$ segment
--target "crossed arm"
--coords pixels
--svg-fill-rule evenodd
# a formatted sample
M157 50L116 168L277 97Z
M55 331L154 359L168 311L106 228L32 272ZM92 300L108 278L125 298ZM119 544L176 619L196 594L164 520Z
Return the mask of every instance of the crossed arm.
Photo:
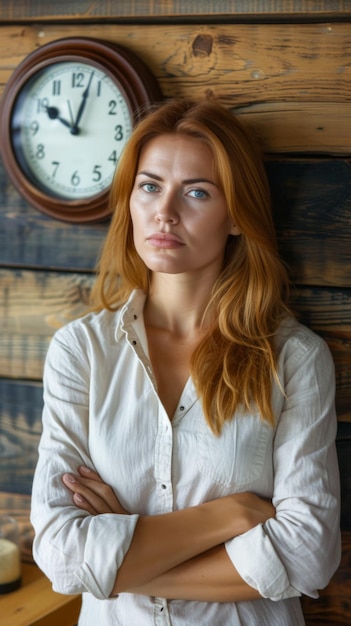
M247 584L235 569L226 552L224 542L275 516L275 510L271 503L251 493L244 493L228 496L190 508L160 515L139 517L131 545L119 570L111 596L125 592L164 597L171 599L223 602L249 600L261 597L257 590ZM66 487L72 492L75 505L93 515L112 513L126 515L130 514L120 504L112 489L101 480L97 473L87 468L81 467L76 475L66 474L62 478Z

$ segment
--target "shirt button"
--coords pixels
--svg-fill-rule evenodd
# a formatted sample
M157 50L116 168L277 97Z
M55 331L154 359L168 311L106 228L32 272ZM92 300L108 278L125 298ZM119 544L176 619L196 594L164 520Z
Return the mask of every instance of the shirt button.
M167 486L164 484L162 484L161 487L163 489L167 489Z
M137 343L134 339L132 342L133 345L136 345Z
M182 411L186 408L182 405L182 406L179 407L179 410Z

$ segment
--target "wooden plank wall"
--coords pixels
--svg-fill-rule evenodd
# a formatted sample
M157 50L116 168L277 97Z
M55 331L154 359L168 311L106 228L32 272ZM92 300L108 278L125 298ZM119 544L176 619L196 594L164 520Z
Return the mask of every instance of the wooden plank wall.
M264 142L281 254L292 270L294 305L302 320L327 339L335 359L337 380L338 448L342 480L342 502L343 558L341 566L319 601L303 599L307 624L321 625L351 624L350 582L351 574L351 265L351 4L345 0L271 0L173 1L110 2L2 0L0 8L0 92L17 64L30 52L45 43L65 36L78 35L98 37L122 44L144 59L159 81L165 98L181 95L200 96L210 92L254 127ZM41 427L42 388L41 379L44 356L53 331L85 308L93 278L92 273L108 224L70 225L44 216L26 203L12 186L0 162L0 510L11 511L21 523L23 556L30 559L32 533L28 519L31 485Z

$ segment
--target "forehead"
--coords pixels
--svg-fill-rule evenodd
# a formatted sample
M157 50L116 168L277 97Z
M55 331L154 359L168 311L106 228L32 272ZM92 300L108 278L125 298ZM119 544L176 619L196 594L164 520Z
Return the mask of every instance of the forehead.
M151 139L143 146L140 153L138 166L138 170L143 169L146 165L155 167L158 169L177 168L177 170L186 170L190 169L203 174L204 171L213 173L213 163L214 161L211 149L203 140L183 134L174 134L170 133L161 135Z

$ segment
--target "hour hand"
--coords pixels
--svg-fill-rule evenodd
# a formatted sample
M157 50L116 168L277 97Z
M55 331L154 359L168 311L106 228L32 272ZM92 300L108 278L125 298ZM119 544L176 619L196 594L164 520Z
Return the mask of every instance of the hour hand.
M50 106L46 106L46 111L50 119L56 119L62 123L62 124L71 129L72 127L71 123L69 122L65 119L60 116L59 111L57 107Z

